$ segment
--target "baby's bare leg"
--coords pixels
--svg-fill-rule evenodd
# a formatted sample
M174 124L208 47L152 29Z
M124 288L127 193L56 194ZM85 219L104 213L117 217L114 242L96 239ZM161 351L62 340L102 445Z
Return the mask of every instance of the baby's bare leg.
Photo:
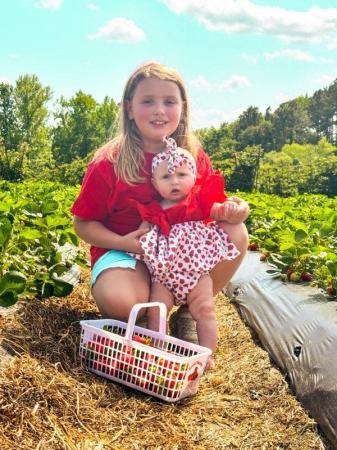
M187 298L187 303L190 312L193 318L196 322L196 325L199 343L201 345L211 349L214 352L217 344L218 336L215 309L213 298L213 283L211 277L208 275L204 275L199 279L198 283L190 293ZM207 367L212 366L211 360Z
M150 302L155 302L153 301L161 302L165 304L168 312L173 308L174 302L173 296L169 289L159 283L155 282L151 284ZM154 308L148 308L147 313L148 324L148 328L155 331L158 331L159 325L159 308L152 307Z

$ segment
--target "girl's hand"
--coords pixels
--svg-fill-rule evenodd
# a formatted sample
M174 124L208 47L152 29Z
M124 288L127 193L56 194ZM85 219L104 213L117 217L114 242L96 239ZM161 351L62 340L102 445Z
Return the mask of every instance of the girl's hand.
M136 253L139 254L143 254L144 252L139 242L140 237L147 233L149 230L149 228L142 228L137 230L136 230L125 235L120 237L119 241L119 245L120 249L126 252Z

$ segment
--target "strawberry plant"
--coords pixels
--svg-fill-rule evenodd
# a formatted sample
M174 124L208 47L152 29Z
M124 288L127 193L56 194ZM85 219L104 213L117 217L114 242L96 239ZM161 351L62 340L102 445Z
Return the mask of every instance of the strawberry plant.
M0 187L0 306L10 306L17 301L18 295L43 297L68 295L72 289L72 285L60 279L61 275L67 271L75 261L84 265L85 261L81 252L77 256L64 258L59 248L67 243L77 246L79 241L72 228L72 220L69 209L77 194L77 188L64 186L58 183L44 182L9 183L1 181Z
M254 250L259 249L262 253L261 260L269 262L273 267L269 272L286 281L311 283L321 288L332 298L336 297L337 283L337 199L327 197L323 195L313 195L305 194L293 197L283 198L273 195L255 193L253 194L245 193L241 195L250 203L251 211L247 224L250 235L250 249Z

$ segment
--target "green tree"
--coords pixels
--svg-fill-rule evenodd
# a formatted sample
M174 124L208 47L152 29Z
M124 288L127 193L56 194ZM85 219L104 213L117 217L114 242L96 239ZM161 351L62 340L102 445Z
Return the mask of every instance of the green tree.
M238 190L246 191L248 192L257 190L259 177L260 163L264 152L260 145L249 147L247 147L243 151L234 153L234 169L231 175L228 179L228 184L227 182L228 189L233 191Z
M337 79L326 88L316 91L310 99L309 106L309 112L312 124L312 126L320 137L325 137L332 143L336 145L337 143Z
M296 142L301 144L318 140L315 134L313 134L310 128L311 123L308 111L309 98L302 96L288 102L282 103L274 112L272 121L273 125L273 134L275 141L275 149L278 150L284 145Z
M7 151L17 148L19 141L19 134L18 132L19 128L18 119L16 113L14 93L14 88L12 85L5 83L0 83L0 138L3 146Z
M23 75L17 79L14 93L15 97L16 116L19 123L20 133L20 142L25 143L31 148L38 149L46 145L48 138L48 130L46 123L49 113L48 109L46 105L53 95L49 86L43 87L36 75Z
M84 158L88 153L106 142L107 138L111 132L111 127L116 120L118 107L114 101L106 97L101 105L90 95L86 94L80 90L69 101L62 97L59 102L59 110L55 113L54 117L57 124L53 131L52 146L52 153L57 164L68 163L77 158Z
M233 137L232 127L226 123L222 123L219 128L211 127L197 130L196 134L202 145L207 154L211 156L217 153L227 150L230 154L235 147L236 142Z
M263 119L256 125L250 125L240 133L238 145L238 151L250 146L260 145L264 150L269 151L274 148L274 142L272 130L272 125L271 121Z
M265 193L274 194L281 196L289 196L298 194L298 186L299 180L302 175L299 165L288 155L282 152L272 151L265 155L261 163L261 164L258 182L258 190Z
M36 160L40 160L44 165L44 160L50 158L49 132L46 122L48 115L48 110L45 104L51 99L51 92L49 87L43 87L35 75L25 75L18 78L14 87L7 84L1 84L0 91L0 137L1 141L0 150L0 176L5 179L12 181L17 181L23 179L25 172L25 166L31 168L28 170L37 170Z
M258 185L260 191L285 196L307 193L323 193L327 195L336 195L337 189L335 179L337 168L337 163L336 148L328 142L326 138L322 138L316 145L310 144L288 144L282 147L281 151L277 152L271 152L265 155L262 161Z

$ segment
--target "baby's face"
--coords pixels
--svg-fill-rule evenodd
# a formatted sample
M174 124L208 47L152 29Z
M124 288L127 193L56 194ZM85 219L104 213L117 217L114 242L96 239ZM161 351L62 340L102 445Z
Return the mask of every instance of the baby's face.
M180 167L176 168L175 172L170 174L168 171L168 165L167 161L164 161L158 165L154 171L152 179L153 184L163 199L168 200L173 203L178 203L186 197L191 190L195 183L195 174L184 164Z

